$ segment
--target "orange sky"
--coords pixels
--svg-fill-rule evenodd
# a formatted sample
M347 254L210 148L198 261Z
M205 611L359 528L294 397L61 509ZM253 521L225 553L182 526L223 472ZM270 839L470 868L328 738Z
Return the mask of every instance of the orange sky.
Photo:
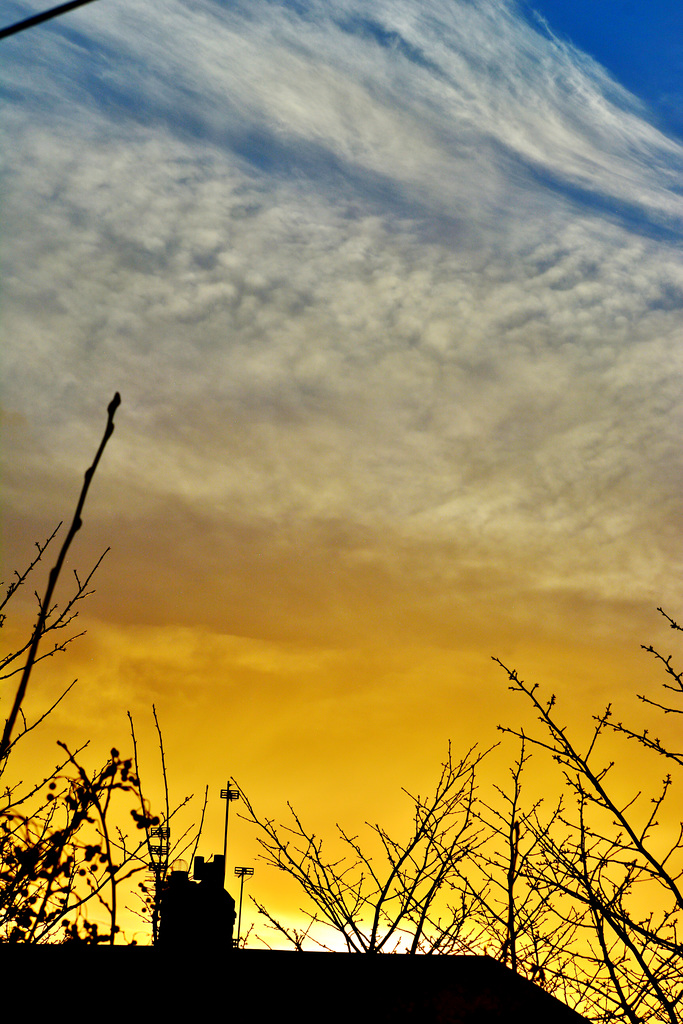
M558 696L561 718L587 738L591 716L610 701L633 715L633 694L660 682L639 641L669 642L663 621L644 601L600 600L558 592L525 594L517 576L457 570L457 550L401 545L390 537L364 537L362 559L347 537L345 550L322 540L293 551L285 538L271 555L261 536L247 536L241 547L184 536L183 522L167 524L168 560L156 532L136 523L136 534L147 546L136 550L127 532L100 512L110 457L124 432L114 434L93 487L93 500L73 550L69 568L88 566L109 529L111 549L98 574L96 589L77 621L88 634L36 670L27 707L41 711L64 683L78 677L77 687L15 761L15 771L50 767L58 738L75 745L90 739L88 761L93 767L112 745L130 751L126 711L133 713L140 745L145 791L161 807L161 780L150 706L155 705L163 728L173 800L195 793L191 809L182 813L184 827L198 814L205 785L211 796L200 853L221 852L224 805L217 796L230 774L263 815L285 819L288 799L311 827L333 839L335 821L357 830L365 820L379 821L398 834L409 828L410 806L400 787L424 793L433 785L450 739L457 757L474 743L486 748L501 740L496 725L533 727L533 717L518 696L508 693L506 675L490 660L493 654ZM299 892L277 872L258 864L254 831L233 814L229 860L257 867L250 891L287 920L298 920ZM481 770L482 796L506 777L517 747L509 737ZM630 755L621 762L626 790L640 780ZM19 528L5 547L16 557L29 546L18 543ZM535 794L546 769L531 767L530 783ZM216 568L198 570L196 552ZM75 494L80 473L70 481ZM254 915L245 909L246 927Z

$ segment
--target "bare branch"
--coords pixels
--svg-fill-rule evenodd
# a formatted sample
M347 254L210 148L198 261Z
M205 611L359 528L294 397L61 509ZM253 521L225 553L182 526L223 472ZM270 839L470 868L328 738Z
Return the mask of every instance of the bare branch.
M0 745L0 763L5 762L10 749L12 733L25 696L32 668L36 659L39 644L43 634L54 591L72 540L82 525L82 515L85 502L90 485L106 445L114 430L114 416L121 400L118 391L108 406L108 417L103 436L92 464L86 471L83 484L72 522L55 564L50 572L44 597L40 603L40 614L35 628L26 663L10 714L6 722Z

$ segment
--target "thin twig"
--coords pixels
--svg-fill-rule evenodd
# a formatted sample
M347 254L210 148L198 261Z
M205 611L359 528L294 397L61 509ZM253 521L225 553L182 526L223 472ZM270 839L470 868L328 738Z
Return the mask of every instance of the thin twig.
M85 472L84 481L77 504L72 522L55 564L49 575L47 587L40 606L40 612L26 663L11 712L6 722L0 746L0 765L5 761L12 745L12 733L23 702L25 697L32 668L36 658L39 644L43 634L54 591L72 540L82 525L82 514L89 487L107 443L114 430L114 417L121 400L117 391L107 409L107 421L102 439L92 464Z

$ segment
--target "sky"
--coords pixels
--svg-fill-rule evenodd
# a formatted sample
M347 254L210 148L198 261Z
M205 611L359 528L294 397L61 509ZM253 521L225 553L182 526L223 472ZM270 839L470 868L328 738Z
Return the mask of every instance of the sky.
M549 690L579 730L610 700L625 704L653 678L638 645L667 636L656 606L680 614L683 147L683 26L676 2L557 0L228 0L102 0L0 43L1 384L4 579L72 508L103 427L107 402L121 392L116 431L99 469L70 567L80 571L111 546L80 621L88 634L44 667L30 698L39 710L64 679L79 686L46 726L38 751L49 760L54 738L92 739L93 755L124 743L131 709L154 776L153 702L163 725L172 784L180 797L210 787L205 854L222 847L222 809L215 792L233 775L263 813L284 816L288 799L319 828L366 817L402 824L402 787L428 787L447 748L496 742L496 725L521 722L526 712L491 659L494 654ZM258 866L253 891L287 916L298 901ZM237 821L233 857L258 865L253 835ZM39 10L39 5L5 3L5 25Z

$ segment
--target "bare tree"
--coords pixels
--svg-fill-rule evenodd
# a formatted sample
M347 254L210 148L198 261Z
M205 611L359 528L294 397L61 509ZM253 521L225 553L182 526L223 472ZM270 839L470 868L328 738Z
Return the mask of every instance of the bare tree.
M406 840L397 842L380 824L366 823L377 854L373 856L359 838L336 825L343 852L338 858L329 859L320 838L308 831L290 804L291 824L282 826L258 815L241 789L247 813L243 817L257 827L262 860L288 873L303 890L309 903L302 911L309 919L309 927L303 932L285 927L255 900L258 911L299 950L307 939L327 949L330 930L341 938L349 951L369 953L404 952L411 953L447 953L466 949L464 930L472 901L459 883L460 867L482 843L482 830L475 814L476 770L485 754L472 749L459 762L453 762L450 747L433 794L425 798L405 791L413 806L413 825Z
M415 822L406 842L396 842L380 825L368 825L377 850L337 825L342 854L333 858L290 806L291 820L287 826L258 816L242 791L249 821L257 827L262 859L293 877L307 897L305 930L285 926L259 902L256 909L299 950L310 941L329 949L322 926L341 936L348 950L359 952L487 952L598 1022L683 1022L683 826L671 800L677 773L683 766L683 753L649 731L615 721L611 707L593 718L591 734L582 746L559 719L555 696L543 698L537 686L528 684L496 658L507 674L511 689L526 698L542 727L540 732L501 727L502 732L516 736L521 746L507 785L495 785L490 798L479 797L474 777L483 756L472 750L457 764L449 754L432 797L412 797ZM646 797L641 791L623 795L629 775L619 770L630 758L605 755L607 736L612 744L636 744L665 769L659 789ZM558 770L559 790L546 808L541 800L527 806L523 798L522 774L533 750L535 764L546 755ZM644 647L666 671L664 700L640 694L644 708L671 718L683 712L683 677L669 656ZM674 631L682 628L660 609Z
M140 828L145 828L144 865L151 877L139 883L139 893L142 903L142 910L135 908L134 912L151 926L152 945L158 944L160 931L160 913L163 896L173 862L181 859L191 850L189 857L191 863L198 847L203 827L208 797L208 785L205 790L199 825L186 827L177 839L171 839L172 821L182 808L190 802L193 796L187 796L178 804L171 808L169 781L163 737L156 708L153 704L152 710L158 741L164 796L164 808L159 816L152 818L143 792L140 777L137 740L132 716L128 712L134 755L134 761L137 783L137 790L143 811L143 815L134 814Z
M73 617L72 610L74 603L82 598L95 570L91 572L82 586L76 573L78 588L75 596L59 614L55 615L54 594L68 551L77 532L81 529L83 511L88 492L103 453L114 430L114 417L121 400L118 391L108 406L106 424L103 436L92 463L85 473L83 483L71 524L59 552L55 563L49 573L47 587L42 598L38 596L38 618L29 641L21 650L5 660L6 665L27 650L27 655L10 713L6 720L0 744L0 772L2 770L13 744L12 736L17 719L21 715L30 677L38 656L38 648L46 633L53 629L60 629L69 624ZM35 564L37 559L24 574L15 573L16 578L8 589L4 603L11 597ZM63 649L63 645L57 645L55 649ZM47 543L56 535L54 531ZM39 552L39 559L46 545ZM28 731L24 723L24 732Z
M502 728L549 756L560 767L567 795L551 829L542 829L529 817L526 822L538 851L525 867L525 877L551 908L559 927L575 928L572 950L581 967L582 991L574 990L595 1020L660 1021L678 1024L683 1020L683 827L677 814L668 825L663 816L672 803L673 771L683 766L683 755L644 729L635 729L614 720L611 705L593 719L593 730L586 745L580 746L559 721L555 696L543 700L536 685L526 684L515 671L500 663L508 675L512 690L527 698L543 728L541 734L530 736L522 729ZM607 734L638 744L668 768L658 791L646 798L640 790L624 798L616 760L602 753ZM664 666L668 678L663 687L679 701L683 691L681 675L673 666L671 655L665 657L648 645L646 649ZM682 713L683 707L671 700L664 703L641 694L642 703L668 716ZM660 609L674 631L682 628Z
M9 782L9 766L18 742L39 726L72 689L73 682L50 707L29 722L23 709L36 664L64 650L78 635L72 628L81 601L91 594L91 580L104 555L83 580L75 571L75 589L60 607L54 597L72 541L80 529L87 495L101 458L114 429L114 417L121 400L117 392L108 407L106 427L92 463L86 471L71 524L59 549L42 595L37 593L37 619L26 641L0 658L0 683L20 676L0 740L0 774L4 787L0 795L0 941L38 943L62 941L114 942L119 929L117 887L143 866L148 830L158 824L142 800L141 787L130 758L123 758L114 747L104 767L89 773L80 761L85 746L73 751L61 743L62 759L46 777L29 784ZM59 527L42 543L36 543L37 553L25 570L14 573L0 604L0 627L4 624L10 600L33 578L32 574L55 545ZM120 825L121 799L129 803L132 796L137 838L131 838ZM106 931L85 916L85 909L95 902L107 922Z
M510 787L494 784L492 798L479 801L476 814L482 825L485 840L463 866L462 883L472 900L468 930L471 946L497 959L564 1002L575 1007L593 1003L595 994L595 966L582 952L582 919L573 908L557 904L557 893L549 894L547 888L538 884L538 860L544 858L545 838L562 830L563 800L562 796L545 812L545 800L539 799L526 808L523 799L523 772L531 757L526 739L522 736L518 757L510 769Z

